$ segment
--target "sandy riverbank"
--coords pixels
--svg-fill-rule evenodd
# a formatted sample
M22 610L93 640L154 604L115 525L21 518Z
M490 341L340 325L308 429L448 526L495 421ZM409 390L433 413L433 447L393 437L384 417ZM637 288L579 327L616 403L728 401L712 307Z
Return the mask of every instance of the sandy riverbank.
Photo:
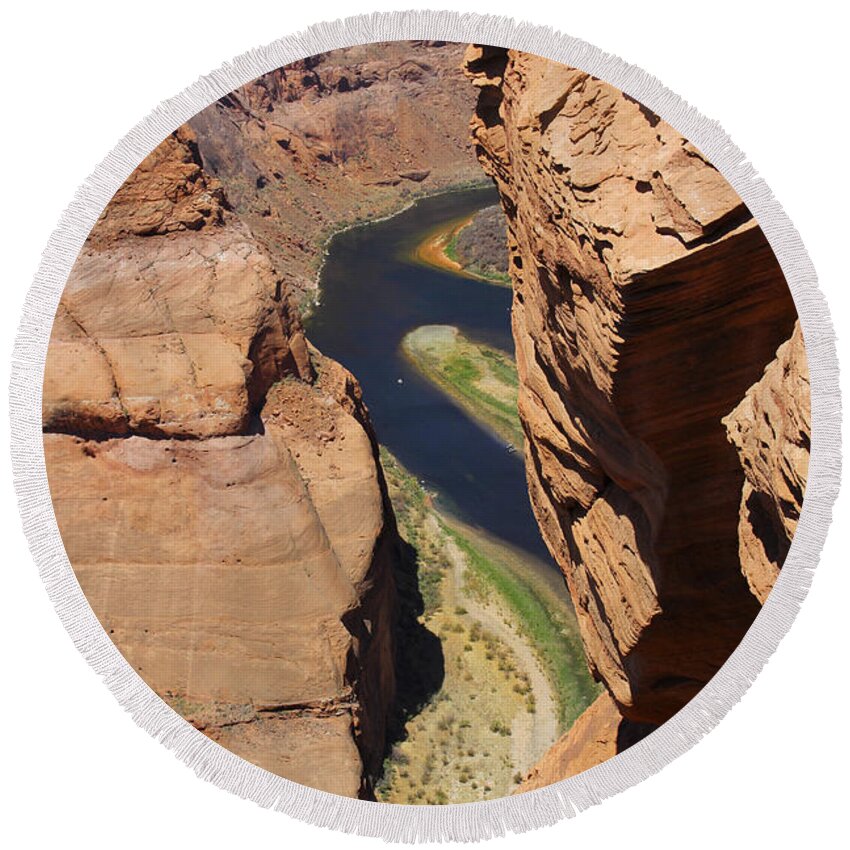
M517 411L518 378L513 358L508 353L466 337L456 327L449 325L424 325L408 333L402 341L402 349L405 355L423 376L434 383L474 419L505 440L509 451L522 451L524 436Z
M427 491L384 449L381 458L402 535L416 552L418 582L423 601L420 623L439 638L443 653L444 680L423 706L405 719L403 733L389 754L377 797L387 802L440 803L491 799L511 792L520 776L533 765L594 695L579 644L559 656L560 666L573 669L581 682L565 707L565 696L556 689L557 679L547 662L546 648L535 643L540 636L533 621L522 618L530 606L546 604L561 610L564 616L546 615L556 633L571 631L557 575L546 565L533 563L526 556L439 512ZM515 597L500 590L511 585L513 572L525 574L527 581L520 586L529 597L517 610ZM487 571L498 571L502 579L493 582Z
M444 222L437 228L429 232L415 247L411 257L415 262L449 272L462 277L484 281L496 285L510 287L511 283L507 276L494 273L484 273L474 268L462 264L453 256L455 243L460 232L471 224L477 212L469 215Z

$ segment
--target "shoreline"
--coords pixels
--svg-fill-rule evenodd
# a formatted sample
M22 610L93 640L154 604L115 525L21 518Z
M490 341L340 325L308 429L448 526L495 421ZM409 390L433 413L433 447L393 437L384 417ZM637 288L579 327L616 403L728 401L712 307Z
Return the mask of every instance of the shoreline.
M402 340L400 346L403 356L420 375L439 389L442 394L450 400L478 425L501 441L506 441L512 450L521 454L524 446L524 434L519 418L512 422L506 412L500 409L506 402L492 392L488 393L477 387L475 381L465 383L452 383L445 374L448 370L449 358L441 356L421 341L417 335L424 331L444 328L455 334L451 344L455 354L467 362L475 356L479 369L489 370L488 357L500 357L514 365L511 353L469 339L455 325L433 326L424 325L408 333ZM513 392L514 388L503 382L501 388L503 392ZM489 379L498 383L498 379L490 373Z
M333 240L339 235L355 229L368 227L385 222L408 211L422 201L443 195L483 189L492 188L493 184L489 177L483 180L467 181L443 187L414 196L401 207L387 214L348 223L333 228L319 243L320 261L314 277L315 289L307 294L299 309L302 320L309 319L316 307L321 306L321 280Z
M484 274L477 272L471 267L465 267L449 255L448 251L460 232L471 224L478 211L467 216L445 222L430 232L414 247L410 257L413 262L468 279L478 280L489 284L506 288L512 288L512 282L508 276L504 279L496 274Z
M413 251L413 257L416 262L465 277L477 277L465 269L461 264L454 260L446 253L446 249L462 230L471 224L475 213L445 222L432 231L421 241L417 245Z
M511 614L513 627L530 646L548 681L554 695L558 716L558 735L565 733L598 694L598 687L591 679L571 599L562 575L553 562L552 566L482 530L472 527L436 506L434 510L447 534L467 555L468 569L476 581L484 582Z
M445 680L418 709L404 718L402 735L391 746L377 792L378 799L391 802L425 803L468 802L507 795L592 700L595 695L565 586L559 572L545 562L455 518L435 501L440 495L429 491L383 446L381 456L401 534L416 551L418 582L424 603L418 621L439 638L445 660ZM553 668L553 650L566 676Z
M505 597L496 590L495 598L483 598L473 590L467 575L472 567L466 554L453 536L460 532L454 527L446 547L454 582L459 589L458 598L462 600L467 610L466 616L483 627L509 648L517 662L517 666L524 674L534 700L534 711L517 712L511 723L511 756L514 767L524 773L538 762L563 732L560 700L542 658L540 649L521 623L516 623L517 614ZM451 528L450 520L435 510L439 523ZM499 546L491 540L490 545Z

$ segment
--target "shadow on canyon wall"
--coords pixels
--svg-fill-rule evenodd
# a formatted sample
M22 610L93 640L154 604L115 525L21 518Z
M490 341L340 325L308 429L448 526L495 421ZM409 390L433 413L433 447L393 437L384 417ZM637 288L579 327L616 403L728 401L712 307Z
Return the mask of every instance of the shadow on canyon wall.
M445 660L440 639L419 620L426 609L419 579L419 555L417 549L399 536L399 554L395 574L398 604L395 647L396 698L393 712L388 720L386 754L390 752L393 746L406 736L405 726L408 720L419 713L442 687L445 676Z

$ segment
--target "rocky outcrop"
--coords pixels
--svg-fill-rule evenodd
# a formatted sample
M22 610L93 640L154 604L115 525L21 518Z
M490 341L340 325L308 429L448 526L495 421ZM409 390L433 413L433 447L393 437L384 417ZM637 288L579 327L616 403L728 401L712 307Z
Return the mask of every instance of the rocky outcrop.
M539 789L582 772L610 758L645 737L654 727L645 724L635 723L624 718L608 692L603 692L581 715L567 733L562 736L527 774L517 788L515 794Z
M228 205L220 183L202 170L196 135L185 125L164 140L130 175L105 209L88 239L89 245L104 246L119 237L131 235L148 236L190 230L199 230L208 224L221 224Z
M309 380L311 370L304 335L267 255L238 220L224 212L222 187L201 170L192 132L184 127L161 144L134 172L106 209L78 259L64 291L54 326L44 383L43 414L45 427L92 437L135 434L157 437L206 437L245 433L270 384L286 374Z
M468 121L474 105L474 92L462 74L463 45L440 42L392 42L351 47L315 56L268 73L203 110L189 122L198 133L200 153L207 171L221 179L236 210L262 243L289 284L306 298L316 289L316 273L327 236L342 226L396 212L415 197L482 177L469 148Z
M782 345L759 381L750 388L741 403L724 420L731 441L738 451L745 477L740 506L739 529L739 550L741 566L751 589L760 602L764 602L773 586L788 552L800 516L807 477L810 448L810 391L805 349L799 321L790 339Z
M153 689L213 739L276 774L339 794L368 796L381 764L394 690L392 633L395 611L393 571L398 542L368 418L356 382L342 367L309 348L285 286L264 249L230 210L219 183L203 171L192 131L184 127L163 142L116 194L87 242L69 278L54 324L44 382L44 446L53 504L66 551L92 608L121 652Z
M514 282L513 325L520 385L519 408L526 436L525 460L532 504L547 545L567 578L592 674L603 682L621 717L646 729L664 722L700 690L738 644L759 609L740 569L738 531L743 472L722 422L756 381L794 327L795 311L785 280L765 237L738 196L698 150L643 106L584 72L530 55L496 48L471 47L465 68L480 92L471 131L480 161L499 189L507 219L511 274ZM775 485L786 464L765 463L763 472ZM779 367L770 374L785 383ZM569 747L582 737L578 726Z

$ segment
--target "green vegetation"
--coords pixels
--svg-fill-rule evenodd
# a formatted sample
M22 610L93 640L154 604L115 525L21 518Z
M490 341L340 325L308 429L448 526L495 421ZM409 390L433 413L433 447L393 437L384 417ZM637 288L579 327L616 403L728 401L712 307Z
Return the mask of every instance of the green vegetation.
M531 642L557 696L560 727L566 730L598 694L598 686L593 683L587 671L577 626L566 605L566 599L538 581L527 566L497 546L488 546L472 531L449 519L440 517L441 530L462 552L467 562L466 581L468 591L483 600L493 599L493 594L510 609L514 626ZM449 394L473 416L516 445L522 438L516 406L517 374L511 358L505 352L468 340L452 326L423 326L408 334L403 342L405 352L425 375ZM526 698L527 710L536 711L533 692L516 691ZM414 478L411 487L419 488Z
M532 643L554 689L558 703L561 729L567 729L598 694L598 687L592 682L587 671L582 648L574 623L570 623L563 602L560 607L529 580L503 562L486 554L464 534L442 520L442 527L464 554L468 565L467 580L470 591L485 598L495 591L502 598L514 614L513 623ZM527 704L534 707L532 694Z
M456 327L442 325L427 325L418 328L406 335L402 342L403 351L423 375L437 385L478 421L484 424L515 447L522 447L524 437L517 411L518 379L515 366L509 354L489 346L471 341L462 335Z
M455 263L461 264L461 261L458 256L457 251L458 232L455 231L445 246L443 250L446 256Z
M479 210L475 213L445 221L425 234L409 255L409 259L421 264L428 265L456 275L506 287L512 287L512 281L504 266L507 252L504 219L498 205Z
M489 799L509 793L528 764L515 762L514 748L522 742L522 717L536 716L540 707L527 669L491 623L485 628L475 611L496 610L527 643L550 682L555 705L546 698L547 711L556 711L559 731L567 729L596 696L599 690L589 677L577 628L561 581L543 565L530 562L527 555L439 513L430 495L387 449L381 448L381 460L400 531L412 553L421 601L417 621L439 639L444 662L444 679L404 718L403 732L385 759L383 775L375 790L380 801L433 805ZM415 673L421 651L413 644L407 668ZM405 593L406 577L398 577L400 592Z
M444 679L403 721L403 729L384 761L383 773L374 791L381 801L431 805L489 799L510 793L516 771L530 764L514 762L516 719L536 714L536 703L530 679L510 646L475 618L469 587L457 571L456 558L466 562L466 556L459 551L432 502L432 497L386 448L381 447L381 460L400 532L413 553L421 603L417 621L439 639L444 663ZM403 668L417 674L421 655L415 646ZM397 575L400 594L411 594L406 574ZM402 637L406 644L412 631ZM398 648L406 653L407 645Z
M445 557L440 550L440 543L429 530L427 521L431 508L428 498L416 478L409 473L385 447L380 446L380 459L387 480L393 506L403 538L415 552L418 587L424 609L423 614L426 621L442 608L441 586L445 572Z
M476 265L468 268L472 273L481 278L492 283L510 288L513 284L510 274L486 270L479 269Z

